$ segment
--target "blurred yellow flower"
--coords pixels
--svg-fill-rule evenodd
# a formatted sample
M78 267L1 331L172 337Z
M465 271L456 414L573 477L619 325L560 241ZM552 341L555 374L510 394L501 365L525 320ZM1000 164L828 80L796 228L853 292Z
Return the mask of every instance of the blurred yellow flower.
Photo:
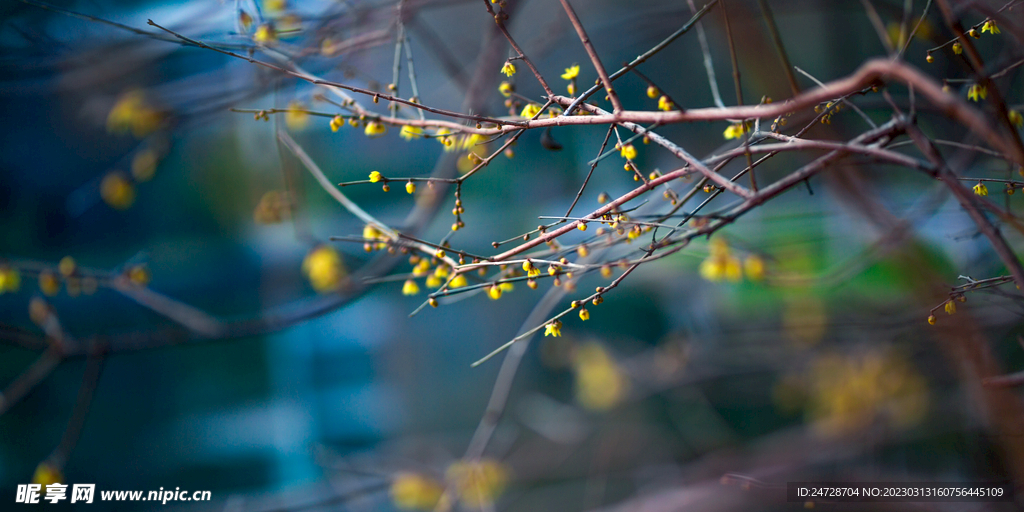
M64 483L64 477L59 469L47 462L42 462L37 466L33 475L32 483L42 485L45 490L45 486L58 483Z
M305 104L297 100L292 100L288 105L285 115L285 121L288 128L295 131L302 130L308 125L310 114L307 112Z
M107 116L107 130L113 133L130 132L137 138L145 137L162 126L165 120L165 114L150 105L143 92L139 90L129 90L122 94L114 104Z
M423 133L423 129L416 126L406 125L402 127L400 133L400 137L407 140L410 140L422 137Z
M408 510L417 510L428 511L434 509L444 492L444 486L436 480L420 474L403 472L396 475L390 487L390 495L397 508Z
M573 358L573 369L575 377L575 388L577 401L584 407L591 410L602 411L613 408L624 400L627 394L630 382L615 361L602 346L596 343L586 343L576 349Z
M564 73L560 77L566 80L570 80L578 77L580 69L580 65L574 65L565 69Z
M307 254L302 264L302 270L315 290L321 294L339 289L347 275L345 267L340 254L332 247L325 245L319 245Z
M100 184L100 194L105 203L114 208L120 210L129 208L134 202L136 196L134 184L129 180L127 176L118 171L112 171L103 178Z
M478 461L459 461L454 463L447 469L446 474L447 479L454 488L463 504L471 508L490 507L503 492L509 480L509 470L499 462L492 459L482 459Z
M384 135L386 132L386 127L384 124L377 121L371 121L366 123L364 134L371 138L375 138Z
M418 294L420 290L419 287L415 281L411 279L409 279L404 282L402 290L402 294L408 296L414 295Z
M21 279L18 270L8 266L0 267L0 294L8 292L14 292L19 291Z
M536 116L540 113L540 105L533 103L528 103L523 109L520 115L522 117L530 119Z

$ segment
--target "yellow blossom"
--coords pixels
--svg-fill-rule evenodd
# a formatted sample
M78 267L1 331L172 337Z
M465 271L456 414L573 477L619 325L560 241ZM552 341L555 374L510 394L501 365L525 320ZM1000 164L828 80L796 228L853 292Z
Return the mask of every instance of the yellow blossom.
M958 55L962 54L963 50L963 48L962 44L958 41L957 41L953 43L952 48L954 54Z
M589 312L586 308L582 308L579 313L579 318L583 321L589 320L590 316Z
M516 73L516 69L514 65L510 62L506 61L502 67L501 72L507 76L510 77Z
M571 82L567 85L567 93L571 96L575 95L576 89L575 83ZM551 112L552 115L555 112Z
M404 281L402 290L402 294L408 296L414 295L418 294L420 290L419 287L415 281L411 279Z
M869 429L880 423L892 427L908 427L924 418L927 407L927 382L904 358L895 353L873 351L859 354L831 354L822 356L813 361L804 379L803 388L807 390L806 413L818 432L825 435L841 435Z
M624 158L628 160L634 160L637 156L637 151L635 147L631 144L624 145L620 149L620 155Z
M267 23L259 26L253 35L253 39L256 43L267 46L273 46L277 44L278 40L277 32L273 25L274 24Z
M528 103L523 109L520 116L525 118L532 119L540 113L540 105L533 103Z
M956 311L956 307L954 302L951 300L947 302L946 301L944 308L945 312L949 315L953 315Z
M41 485L45 487L52 484L63 483L64 477L61 472L60 469L48 462L41 462L36 468L33 476L32 483Z
M979 101L979 97L982 100L987 98L987 88L979 84L974 84L970 86L967 94L968 98L974 101Z
M575 391L578 402L585 408L597 411L605 411L619 404L626 396L629 386L628 379L610 354L600 345L596 343L588 343L579 347L573 356L573 369L575 376Z
M58 270L63 276L68 277L72 275L76 272L77 264L73 257L69 256L65 256L59 261L58 266Z
M136 90L129 90L119 97L107 116L107 130L114 133L129 132L137 138L141 138L158 129L164 122L165 114L150 105L142 91Z
M461 142L460 147L465 150L471 150L476 148L478 144L484 141L485 139L482 135L473 133L463 138Z
M343 127L345 122L343 117L341 115L337 115L331 119L330 124L330 128L332 132L336 132L342 127Z
M304 129L308 125L309 119L309 115L304 104L296 100L294 100L289 103L288 108L285 114L285 120L288 128L296 131Z
M376 183L382 180L383 178L382 174L378 171L374 171L369 174L369 181L372 183Z
M502 290L500 286L495 284L487 288L487 292L488 296L493 300L499 300L502 294Z
M265 9L269 13L274 14L279 13L283 11L287 8L287 0L264 0L263 4Z
M38 280L40 291L47 296L53 296L58 293L61 285L61 282L57 276L52 272L48 270L40 272Z
M654 85L650 85L647 89L646 92L647 96L652 99L660 96L660 92L658 88Z
M399 473L392 482L390 488L390 495L397 508L408 510L417 510L428 511L434 509L444 492L444 486L439 482L429 477L414 473Z
M477 509L491 506L504 490L509 479L509 471L500 463L491 459L482 459L474 462L461 461L453 463L446 471L447 480L454 488L460 499L467 507Z
M506 97L510 97L514 91L514 87L511 83L507 81L503 81L499 86L499 91L502 95Z
M702 262L699 269L701 276L707 280L712 281L719 281L723 279L735 282L741 280L743 273L743 266L739 258L732 255L726 242L720 238L716 238L711 241L709 257Z
M500 288L502 292L510 292L514 290L514 284L510 282L503 282L499 284L499 288Z
M732 124L725 130L723 134L724 138L729 140L741 137L742 135L750 130L750 122L745 122L743 123L736 123Z
M134 265L127 270L127 275L131 283L140 286L147 286L151 280L151 274L147 266L143 264Z
M401 128L400 135L403 139L410 140L420 138L423 134L423 129L416 126L406 125Z
M988 191L987 186L982 182L980 182L974 186L973 190L976 195L983 196L988 196Z
M18 270L7 266L0 267L0 294L7 292L16 292L20 287L20 274Z
M406 184L405 188L408 194L414 194L416 190L416 186L414 182L409 180Z
M578 77L580 69L580 65L574 65L565 69L564 73L560 77L566 80L571 80Z
M100 184L100 194L105 203L114 208L120 210L126 209L134 203L135 197L135 188L133 183L129 180L127 176L118 171L112 171L103 178Z
M935 325L936 321L936 317L933 315L929 315L927 319L927 322L931 325Z
M545 331L544 336L561 337L561 331L560 331L562 324L558 319L545 325Z
M375 138L384 135L386 132L386 127L384 124L377 121L371 121L366 124L364 132L368 137Z
M441 128L435 133L435 137L439 142L445 146L445 151L450 151L454 149L454 136L450 135L452 134L451 130L445 128Z
M1024 117L1019 111L1015 110L1009 110L1007 115L1009 120L1011 124L1017 128L1024 127Z
M449 286L453 289L462 287L467 285L467 279L463 274L459 274L453 278Z
M341 256L334 248L326 245L321 245L308 252L302 264L302 270L316 291L322 293L337 290L342 284L347 275Z
M432 274L428 276L425 282L425 285L430 288L436 288L440 287L443 283L440 277L436 275Z
M751 281L759 281L763 279L765 274L765 265L763 259L756 255L749 255L744 261L744 269L747 276Z
M658 101L658 109L664 111L669 111L673 109L674 105L672 101L666 96L662 95Z
M982 33L989 32L994 35L1001 33L995 21L990 19L991 20L986 20L983 26L981 31Z

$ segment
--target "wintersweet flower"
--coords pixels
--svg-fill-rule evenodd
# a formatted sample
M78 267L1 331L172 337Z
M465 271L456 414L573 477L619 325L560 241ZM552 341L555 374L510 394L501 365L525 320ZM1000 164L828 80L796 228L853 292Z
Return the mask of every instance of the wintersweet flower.
M525 118L532 119L540 113L540 105L533 103L528 103L523 109L520 116Z
M504 81L499 85L499 92L505 97L510 97L515 90L513 85L510 82Z
M369 181L372 183L376 183L382 180L383 178L382 174L378 171L374 171L369 174Z
M969 88L967 97L973 101L979 101L979 97L982 100L987 98L987 88L979 84L974 84Z
M734 123L729 126L723 133L724 138L729 140L734 139L741 137L744 133L748 132L750 128L749 123Z
M336 290L340 287L347 274L340 255L334 248L326 245L320 245L308 253L302 264L302 270L315 290L320 293Z
M1000 33L1000 31L994 20L987 20L983 25L981 33L989 32L994 35Z
M620 155L624 158L628 160L634 160L637 156L637 151L635 147L631 144L624 145L620 149Z
M562 324L558 319L545 325L545 331L544 336L561 337L561 331L560 331Z
M415 473L399 473L391 483L390 492L391 497L397 508L407 510L422 510L426 511L433 510L443 495L444 487L441 483L431 478Z
M505 74L506 76L510 77L516 73L516 69L514 65L510 62L506 61L501 70L501 73Z
M267 46L274 46L278 41L278 37L277 32L272 24L263 24L258 27L253 36L253 39L256 43Z
M446 471L447 480L454 488L460 500L468 507L473 509L492 508L493 503L503 492L509 479L509 472L507 468L497 461L490 459L483 459L470 462L461 461L453 463Z
M404 282L402 290L402 294L408 296L414 295L418 294L420 290L419 287L415 281L411 279L409 279Z
M1024 127L1024 117L1019 111L1015 110L1008 110L1008 118L1012 125L1018 128Z
M381 136L386 133L386 128L384 124L377 121L371 121L366 124L364 132L367 136L373 138Z
M298 100L293 100L288 104L288 108L285 114L285 119L287 127L292 130L299 130L303 129L308 125L309 119L309 115L304 104Z
M974 186L973 190L976 195L983 196L988 196L988 191L987 186L982 182L980 182Z
M400 135L403 139L410 140L420 138L423 134L423 129L416 126L406 125L401 128Z
M566 80L571 80L577 78L579 74L580 69L580 65L574 65L565 69L564 73L560 77Z
M666 96L662 95L659 99L658 104L658 109L664 111L669 111L673 109L674 105L672 101Z

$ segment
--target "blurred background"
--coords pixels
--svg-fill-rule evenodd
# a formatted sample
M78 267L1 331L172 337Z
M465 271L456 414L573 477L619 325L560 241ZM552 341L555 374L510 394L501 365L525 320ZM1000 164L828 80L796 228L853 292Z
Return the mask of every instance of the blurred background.
M481 1L291 1L57 1L0 4L0 264L18 271L20 284L0 295L0 501L49 467L69 483L95 483L98 489L211 489L209 509L246 510L431 508L442 481L464 491L454 507L511 510L586 510L596 508L795 509L783 494L787 481L1021 481L1019 397L1012 388L982 388L981 379L1024 368L1020 294L1010 285L970 293L951 316L941 307L952 286L1008 274L987 240L944 187L918 172L850 158L715 234L749 269L740 280L707 279L700 270L717 249L703 238L667 258L640 267L581 322L574 314L565 318L561 337L536 337L524 351L502 416L483 454L488 465L469 478L458 469L490 399L504 355L471 369L469 365L546 317L527 321L535 307L561 311L572 298L542 279L536 291L520 283L495 302L482 293L465 293L410 317L427 295L403 296L409 259L329 237L362 237L363 223L338 205L275 135L286 131L333 183L363 180L374 170L391 177L455 176L465 152L446 152L438 140L364 136L363 127L330 129L338 98L295 78L176 40L146 23L147 19L208 44L379 92L391 83L399 18L414 58L419 99L432 107L509 116L499 85L510 50ZM476 254L497 254L491 243L517 237L568 209L600 148L607 128L581 126L526 132L512 149L462 185L465 227L451 238L452 246ZM791 63L821 81L842 78L870 58L887 56L874 16L894 42L904 18L917 25L925 2L832 2L768 1ZM695 12L683 2L573 1L605 65L614 70L682 27ZM597 77L561 7L552 2L507 0L508 29L558 92L565 93L564 69L579 63L581 88ZM793 96L758 1L728 2L746 104ZM405 193L401 181L388 192L369 184L343 187L344 194L382 221L436 243L449 234L455 197L444 186L437 205ZM699 36L693 29L638 69L683 108L714 106ZM968 75L950 49L925 54L953 37L932 5L904 57L963 96ZM978 2L956 13L967 27L998 14L1005 32L975 42L996 70L1021 58L1021 43L1010 30L1020 7L999 11L1004 2ZM735 147L723 122L666 126L658 131L701 158ZM736 104L724 21L717 5L703 20L704 33L723 102ZM303 260L324 243L337 250L352 281L338 292L319 293L303 273ZM615 197L636 187L616 156L599 164L575 212L594 211L601 191ZM949 146L943 152L961 176L1009 178L1016 169L997 157ZM918 104L920 128L933 138L979 143L924 102ZM845 141L868 127L848 109L810 130L808 137ZM657 109L644 79L630 74L615 83L627 109ZM758 177L768 183L820 155L780 154ZM642 146L636 162L644 172L678 168L673 156L652 146ZM882 124L893 112L877 93L854 100L869 118ZM543 91L522 65L512 80L518 95L540 101ZM997 81L1010 107L1022 103L1019 72ZM1021 199L993 185L989 200L1015 213ZM595 254L600 261L637 256L639 242ZM577 281L582 294L609 281L595 272ZM411 97L404 56L398 96ZM908 91L896 84L887 91L905 109ZM291 109L256 121L252 110ZM145 503L118 503L120 510L153 509ZM946 504L935 509L980 509L978 504ZM813 79L797 74L801 89L814 88ZM814 113L802 113L791 126L806 125ZM684 212L709 197L699 192ZM1014 250L1020 234L1005 230Z

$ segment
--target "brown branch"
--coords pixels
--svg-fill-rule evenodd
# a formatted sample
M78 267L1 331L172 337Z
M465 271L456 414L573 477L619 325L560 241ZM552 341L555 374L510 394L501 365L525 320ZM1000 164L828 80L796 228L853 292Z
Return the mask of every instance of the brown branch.
M517 53L519 58L525 63L534 75L544 90L547 96L553 96L554 92L532 62L523 51L508 31L504 23L506 17L505 13L495 13L489 0L483 0L487 11L493 18L499 29Z
M1018 287L1024 287L1024 268L999 231L974 203L973 194L959 182L958 178L945 163L937 149L916 126L908 125L907 133L922 152L938 169L938 177L950 190L960 204L967 212L979 229L989 240L993 248L1013 276Z
M612 83L592 43L576 13L567 0L560 0L563 7L578 35L591 61L603 84L609 99L613 106L613 112L617 114L623 110L621 102L613 88Z

